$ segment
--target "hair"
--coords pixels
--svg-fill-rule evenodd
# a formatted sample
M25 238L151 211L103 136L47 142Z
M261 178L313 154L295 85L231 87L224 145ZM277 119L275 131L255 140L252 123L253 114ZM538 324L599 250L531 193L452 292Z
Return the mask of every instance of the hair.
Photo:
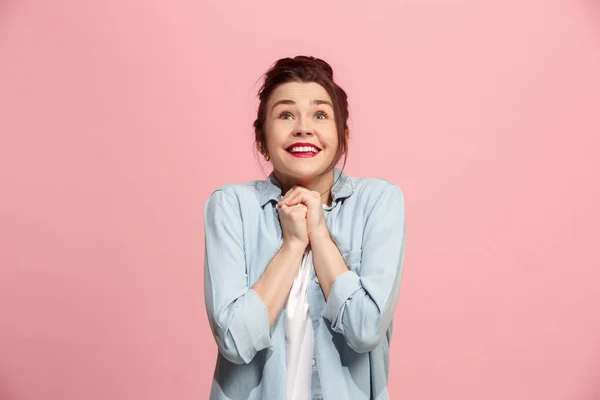
M348 128L347 121L349 116L347 94L333 79L333 69L328 63L321 59L309 56L297 56L293 58L283 58L276 61L264 75L264 82L258 93L260 102L257 113L257 118L254 122L255 138L256 147L261 154L266 155L267 151L266 134L264 129L267 111L267 103L272 93L279 85L290 82L301 82L305 83L314 82L322 86L328 93L332 101L334 112L334 118L337 131L338 143L336 154L332 164L328 168L324 174L330 172L344 155L343 169L346 163L348 148L345 132Z

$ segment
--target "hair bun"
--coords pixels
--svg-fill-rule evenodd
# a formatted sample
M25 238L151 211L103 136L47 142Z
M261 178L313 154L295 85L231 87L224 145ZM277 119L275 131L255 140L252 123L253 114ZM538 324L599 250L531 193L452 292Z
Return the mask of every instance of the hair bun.
M297 56L292 60L297 61L301 61L310 63L315 65L325 72L329 79L333 80L333 70L330 64L323 60L322 59L311 56Z

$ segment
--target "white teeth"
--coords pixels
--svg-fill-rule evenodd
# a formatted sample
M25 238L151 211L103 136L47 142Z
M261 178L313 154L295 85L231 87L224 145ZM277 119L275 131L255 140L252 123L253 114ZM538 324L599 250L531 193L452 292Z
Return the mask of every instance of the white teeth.
M309 146L297 146L299 147L294 147L290 149L290 152L294 153L303 152L309 152L318 153L318 151L316 148Z

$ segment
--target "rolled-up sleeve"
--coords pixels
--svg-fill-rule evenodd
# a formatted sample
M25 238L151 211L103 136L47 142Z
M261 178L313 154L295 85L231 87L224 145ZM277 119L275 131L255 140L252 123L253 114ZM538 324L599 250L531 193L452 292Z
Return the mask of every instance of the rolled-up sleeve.
M366 219L362 244L360 275L353 271L348 271L337 277L330 291L322 316L330 321L332 330L343 335L351 348L358 352L369 352L378 346L390 325L398 298L403 265L405 241L405 227L404 196L400 188L394 184L386 181L387 186L382 191Z
M254 290L248 287L243 237L242 221L239 202L235 193L229 193L226 187L217 190L211 194L204 209L205 250L204 273L204 288L206 308L212 332L220 353L230 362L238 364L249 363L258 351L271 346L270 327L267 308Z

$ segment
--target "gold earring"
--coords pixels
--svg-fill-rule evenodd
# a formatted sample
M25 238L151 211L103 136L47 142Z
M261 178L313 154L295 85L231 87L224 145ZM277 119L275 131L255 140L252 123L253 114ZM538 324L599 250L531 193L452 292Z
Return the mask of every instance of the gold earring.
M270 156L267 154L265 154L264 157L266 161L270 161Z

